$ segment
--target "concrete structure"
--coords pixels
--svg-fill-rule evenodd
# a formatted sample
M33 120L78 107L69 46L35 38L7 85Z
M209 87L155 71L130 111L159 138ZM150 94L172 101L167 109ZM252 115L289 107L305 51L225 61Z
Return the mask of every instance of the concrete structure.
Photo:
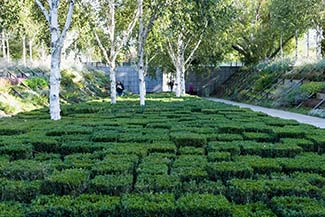
M195 94L202 96L208 96L212 93L222 84L234 74L241 66L241 64L225 64L227 65L222 65L218 68L212 67L206 67L202 73L198 72L189 72L186 77L186 91L188 92L190 84L192 84ZM139 94L138 75L136 65L125 65L116 67L116 77L117 81L121 81L124 85L127 91L137 94ZM175 80L172 73L163 73L158 69L155 75L146 77L146 85L147 93L162 92L166 92L170 91L170 87L167 84L171 78ZM108 75L109 73L109 68L105 64L99 63L87 63L87 65L103 71Z

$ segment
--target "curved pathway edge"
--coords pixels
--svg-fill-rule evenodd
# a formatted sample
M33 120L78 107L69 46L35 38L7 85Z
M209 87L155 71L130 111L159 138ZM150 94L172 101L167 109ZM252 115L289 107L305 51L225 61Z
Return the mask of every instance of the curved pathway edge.
M319 128L325 129L325 119L321 118L313 117L311 116L294 113L281 110L267 108L258 106L241 103L231 101L222 99L214 98L205 98L208 100L216 102L223 103L231 105L238 106L242 108L248 108L252 110L257 112L261 112L273 117L278 117L284 119L291 120L295 120L301 123L312 125Z

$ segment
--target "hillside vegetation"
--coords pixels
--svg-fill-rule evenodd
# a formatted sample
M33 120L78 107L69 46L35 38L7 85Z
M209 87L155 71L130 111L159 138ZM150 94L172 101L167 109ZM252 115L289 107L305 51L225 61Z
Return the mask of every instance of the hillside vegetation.
M3 114L12 115L21 112L29 111L46 106L48 106L49 80L47 72L46 71L44 76L32 76L27 79L25 79L20 83L14 85L8 80L4 78L0 78L0 110ZM81 70L74 69L62 70L61 91L61 103L74 103L85 102L91 100L104 98L108 96L107 88L109 85L108 79L103 72L85 68ZM14 74L19 74L18 68L9 68L8 70ZM26 73L28 73L28 69L21 69Z
M308 125L299 124L295 121L281 120L248 110L215 103L193 97L175 98L166 94L159 95L148 95L148 103L145 109L139 107L135 97L119 99L118 104L114 105L103 102L92 102L75 105L64 105L62 109L63 120L57 122L49 121L47 109L24 113L14 117L0 120L0 202L0 216L121 216L203 216L207 217L250 216L312 217L325 215L325 177L325 131Z

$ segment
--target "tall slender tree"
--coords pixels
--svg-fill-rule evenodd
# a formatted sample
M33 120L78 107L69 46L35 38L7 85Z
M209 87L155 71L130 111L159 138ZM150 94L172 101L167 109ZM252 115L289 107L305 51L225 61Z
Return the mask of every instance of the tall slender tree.
M116 104L116 63L118 57L129 40L138 20L139 10L136 3L135 5L133 1L125 0L121 1L113 0L96 0L94 1L86 1L86 3L92 5L93 9L93 21L95 26L94 33L96 40L104 58L105 62L109 65L110 87L111 100L111 104Z
M72 17L74 9L75 4L74 0L69 0L69 7L66 18L65 24L62 31L59 24L59 16L63 16L59 14L60 0L49 0L48 11L44 6L40 0L35 0L44 15L47 22L50 30L51 40L51 60L50 83L50 93L49 97L50 101L50 114L52 120L61 120L60 110L60 89L61 75L60 71L61 55L63 44L72 21Z

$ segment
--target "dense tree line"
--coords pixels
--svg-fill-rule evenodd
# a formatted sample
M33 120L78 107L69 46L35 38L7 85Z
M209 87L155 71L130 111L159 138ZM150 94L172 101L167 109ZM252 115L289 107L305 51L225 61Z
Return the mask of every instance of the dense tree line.
M139 74L140 105L145 106L145 77L152 67L160 67L175 72L176 95L180 97L185 94L185 83L186 71L191 67L203 65L214 65L230 57L235 58L249 64L254 64L260 61L271 60L276 57L282 57L287 50L298 50L298 38L312 28L318 30L318 43L321 48L324 22L324 2L320 0L194 0L187 1L175 0L68 0L64 1L56 0L3 0L0 5L0 13L1 51L2 57L8 61L12 58L21 59L25 65L33 63L33 58L44 58L46 53L51 54L51 91L50 96L52 120L60 120L59 96L60 86L60 65L62 52L66 53L72 51L94 57L109 65L110 69L111 91L111 102L116 104L116 86L115 70L117 63L136 60ZM67 48L63 49L64 41L69 31L75 33L74 40ZM95 51L89 54L89 50Z

